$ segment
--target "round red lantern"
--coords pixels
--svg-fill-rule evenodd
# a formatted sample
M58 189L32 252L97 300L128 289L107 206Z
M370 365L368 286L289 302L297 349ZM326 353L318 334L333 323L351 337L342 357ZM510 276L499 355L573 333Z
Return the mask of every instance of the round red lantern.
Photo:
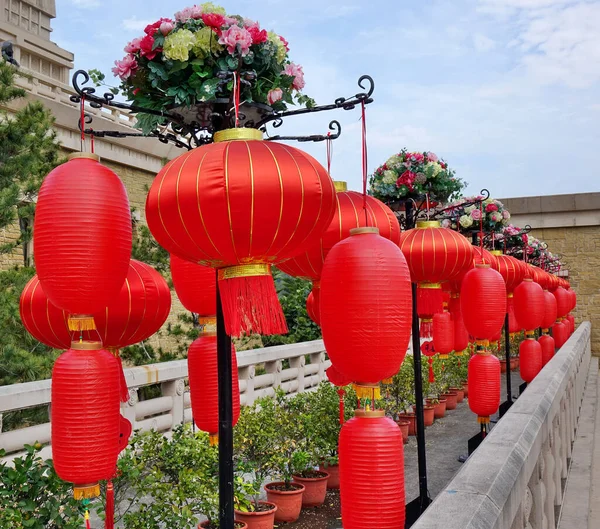
M370 411L356 410L356 416L343 425L339 441L341 513L345 529L386 528L404 528L405 521L404 461L402 435L398 426L381 411ZM373 502L373 490L377 490L377 501Z
M433 315L442 311L443 296L441 282L460 276L463 271L469 269L473 262L473 247L465 237L454 231L440 227L440 223L436 221L417 221L417 227L404 233L401 238L401 248L406 258L411 274L412 281L419 285L417 305L419 316L422 320L421 329L421 337L430 337Z
M547 334L544 334L538 338L538 342L541 346L542 358L542 367L544 366L551 360L555 353L555 342L553 338Z
M351 384L352 380L347 377L338 370L332 365L325 371L329 381L334 385L340 387L346 386Z
M172 253L170 259L170 266L174 288L180 301L187 310L197 314L201 317L212 316L216 315L217 296L216 289L216 273L214 269L206 266L202 266L180 258Z
M71 154L68 162L57 167L45 178L39 192L33 231L33 241L37 273L45 293L53 304L69 313L71 330L92 330L95 324L91 315L100 311L116 298L127 275L132 243L132 229L129 203L124 185L115 173L99 163L99 156L87 153Z
M117 458L120 449L119 445L121 418L119 400L119 367L114 356L102 348L100 342L73 342L72 347L56 360L52 373L51 412L53 463L59 478L74 484L74 495L76 499L95 497L100 494L99 481L111 479L115 473Z
M455 338L454 333L454 323L449 312L444 311L444 312L433 315L433 345L436 352L440 354L440 358L444 359L448 358L448 356L454 349Z
M412 311L410 274L405 259L397 245L378 235L378 228L358 228L351 231L351 236L337 244L330 252L323 266L321 285L321 326L326 349L331 360L338 370L355 382L369 386L394 375L398 372L407 350L411 332Z
M307 313L309 317L315 324L320 325L320 315L317 310L314 293L311 291L308 296L306 302L306 307Z
M514 309L516 318L520 326L526 330L534 330L541 326L544 319L546 306L544 292L540 285L536 283L531 279L525 279L515 288L513 297Z
M503 255L501 251L496 250L491 252L496 256L498 265L498 271L502 276L506 284L506 290L508 294L512 293L517 286L522 282L525 276L525 269L521 266L521 262L513 257L508 255Z
M476 354L469 360L468 369L468 400L469 406L472 412L478 415L478 422L484 425L489 423L491 417L499 408L501 396L501 370L500 361L488 351Z
M188 371L193 418L194 422L198 428L210 434L211 445L216 445L218 441L219 420L217 340L216 335L206 333L191 344L188 353ZM233 427L238 422L240 411L240 401L237 362L235 349L232 344L231 354L232 364L232 391L233 413Z
M542 352L542 346L533 337L529 336L520 344L519 353L519 362L521 378L528 383L532 382L543 367Z
M215 143L196 148L169 162L159 173L150 190L146 205L146 214L149 228L159 243L171 253L189 261L219 269L219 286L227 333L236 337L242 333L281 334L287 332L286 322L277 298L270 270L272 263L290 258L316 243L330 223L335 211L336 202L334 185L326 170L311 156L291 146L262 140L262 133L256 129L241 128L220 131L215 134Z
M541 323L542 331L547 332L550 327L554 324L557 318L557 306L556 299L553 294L547 291L544 291L544 316Z

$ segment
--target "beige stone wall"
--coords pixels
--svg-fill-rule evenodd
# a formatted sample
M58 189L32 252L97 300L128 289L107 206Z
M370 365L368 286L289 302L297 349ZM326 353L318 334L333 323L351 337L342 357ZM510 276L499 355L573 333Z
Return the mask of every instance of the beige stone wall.
M587 226L583 227L562 227L534 229L531 234L547 243L552 252L561 254L562 260L569 272L569 281L578 294L578 304L574 314L577 325L586 320L592 322L592 351L594 355L600 356L600 226Z
M17 266L23 266L24 263L22 246L18 246L10 253L0 254L0 270L5 270ZM0 246L4 246L6 244L12 244L20 237L20 231L18 223L0 230Z

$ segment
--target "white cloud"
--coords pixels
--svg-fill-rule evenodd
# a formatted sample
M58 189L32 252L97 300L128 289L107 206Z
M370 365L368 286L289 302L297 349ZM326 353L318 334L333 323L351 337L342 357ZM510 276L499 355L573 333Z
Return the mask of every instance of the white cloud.
M473 44L475 48L478 52L486 52L490 51L495 48L495 41L486 36L478 33L473 35Z
M79 7L85 9L92 9L100 6L100 1L98 0L70 0L71 4L75 5L73 6Z
M139 19L135 16L129 18L122 21L122 27L127 30L133 31L137 31L142 32L147 25L153 23L153 21L144 19Z

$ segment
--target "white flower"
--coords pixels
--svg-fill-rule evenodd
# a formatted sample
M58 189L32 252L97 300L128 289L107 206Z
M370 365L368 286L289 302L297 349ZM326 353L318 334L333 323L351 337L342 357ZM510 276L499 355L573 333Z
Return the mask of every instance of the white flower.
M390 170L386 170L383 174L383 180L382 178L383 183L388 184L394 184L398 178L396 173L394 171Z
M464 208L465 213L468 214L472 213L476 208L475 204Z
M464 228L468 228L472 226L473 224L473 219L468 215L464 215L460 217L459 221L460 225Z

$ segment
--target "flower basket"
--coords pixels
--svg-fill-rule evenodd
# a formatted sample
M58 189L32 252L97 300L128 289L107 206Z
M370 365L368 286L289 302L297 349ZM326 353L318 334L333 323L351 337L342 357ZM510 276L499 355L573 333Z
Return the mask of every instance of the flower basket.
M432 202L446 203L449 199L456 197L465 184L462 180L456 177L445 161L441 160L432 152L409 152L404 150L391 157L370 176L370 194L388 204L396 211L402 211L407 201L413 199L418 205L428 198Z
M145 28L144 35L134 39L125 46L126 57L116 62L112 72L121 79L120 89L131 103L137 107L176 114L185 125L198 124L213 131L220 121L229 120L228 124L220 123L224 129L235 120L234 104L237 94L240 103L239 126L254 126L264 117L274 111L286 111L288 104L313 105L314 101L300 92L305 85L302 67L291 62L288 56L288 43L283 37L260 28L259 23L236 15L228 15L223 8L208 2L176 12L173 19L163 18ZM137 127L148 134L165 121L163 117L142 113L138 114Z
M484 196L476 196L474 197L463 197L449 204L443 214L442 227L451 228L457 230L470 230L479 231L483 219L483 231L487 233L502 233L510 218L510 213L504 207L500 201L490 198L484 200L480 204L476 201L482 200Z

